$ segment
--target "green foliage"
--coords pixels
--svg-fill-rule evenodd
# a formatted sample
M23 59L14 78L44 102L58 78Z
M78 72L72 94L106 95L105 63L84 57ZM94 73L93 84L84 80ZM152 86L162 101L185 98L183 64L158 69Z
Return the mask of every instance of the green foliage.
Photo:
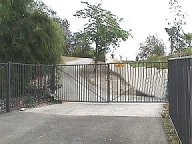
M92 49L87 48L75 47L74 49L74 53L73 51L72 56L76 57L87 58L93 58L94 57L93 53L94 55L94 50Z
M148 57L147 61L150 62L168 62L168 57L167 56L163 56L151 55L152 56Z
M174 27L174 26L170 28L165 28L166 31L169 36L170 45L171 53L171 54L175 52L180 50L181 48L185 47L186 44L184 38L183 34L182 34L178 31L177 27Z
M192 47L187 47L189 48L185 48L181 49L181 56L192 56Z
M159 56L163 56L165 53L165 47L164 43L153 35L152 36L148 36L145 41L144 43L140 43L139 53L138 56L142 59L148 59L149 57L154 55Z
M146 60L141 60L134 62L130 62L130 65L133 67L142 67L151 68L164 69L168 69L168 61L169 57L167 56L159 56L154 54L154 55L149 56Z
M78 33L74 33L73 36L73 43L71 55L75 57L91 58L95 57L94 56L94 51L92 47L90 45L89 41L86 36L82 33L76 32Z
M166 56L161 56L154 55L150 56L147 60L147 62L155 62L153 65L153 67L156 67L158 69L168 69L168 57ZM149 64L148 67L151 67Z
M54 93L53 95L50 91L42 89L38 89L38 88L33 86L29 86L26 90L31 92L31 94L28 93L28 94L18 98L20 105L17 105L18 108L24 107L29 108L36 107L40 104L42 103L55 104L62 103L62 101L58 99L58 98ZM38 98L39 96L39 100L38 102Z
M187 47L189 48L183 48L178 51L177 51L174 53L169 55L169 58L179 57L192 56L192 47Z
M8 61L28 63L54 64L60 61L61 55L63 51L64 43L64 35L62 30L59 24L54 21L50 16L53 12L46 7L43 3L39 1L29 0L0 0L0 14L1 12L0 19L0 61L6 62Z
M109 11L105 10L101 8L101 3L100 3L96 5L92 5L87 2L81 2L86 5L86 8L82 10L77 11L75 15L73 16L75 16L82 19L86 19L88 21L87 22L84 26L84 31L81 32L87 39L90 44L95 44L95 54L94 52L95 58L95 63L97 63L99 58L99 55L105 55L109 50L110 52L110 46L112 46L114 48L118 47L121 40L126 41L129 35L129 32L126 31L121 28L119 24L122 20L123 19L120 19Z
M184 33L184 38L186 42L188 47L192 47L191 43L192 41L192 33Z
M72 33L69 28L70 28L70 24L68 20L66 19L64 19L64 20L58 17L54 17L54 20L59 23L64 33L65 41L65 45L63 55L68 56L70 56L73 50L72 44L73 42L73 37Z
M168 69L168 62L166 61L155 61L147 60L149 61L144 60L146 61L132 62L130 64L133 68L138 67L152 68L163 69Z
M184 47L185 47L185 42L183 36L183 25L185 25L186 24L185 19L185 15L182 9L182 7L179 3L179 0L169 0L169 5L170 13L171 17L167 19L168 23L168 28L165 28L166 31L169 36L169 37L170 44L171 54L180 49Z
M26 97L22 97L20 101L21 104L22 102L22 105L26 108L35 108L38 104L36 100L37 99L32 96L24 96ZM18 106L19 109L21 106Z
M180 144L181 142L178 135L172 122L170 118L169 111L169 106L168 104L164 104L163 109L164 107L164 109L161 115L162 115L162 122L166 133L168 138L168 143L171 144Z

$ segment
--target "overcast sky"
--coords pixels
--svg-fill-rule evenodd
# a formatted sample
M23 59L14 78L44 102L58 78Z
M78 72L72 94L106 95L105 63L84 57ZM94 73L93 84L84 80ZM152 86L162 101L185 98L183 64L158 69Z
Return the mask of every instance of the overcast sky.
M122 27L126 30L132 29L132 32L133 38L128 39L126 42L122 42L119 48L115 52L117 58L121 54L125 60L125 56L126 57L131 60L134 60L138 52L139 43L144 42L147 36L155 34L159 38L163 40L167 47L169 47L168 36L163 28L167 27L167 23L165 19L169 16L170 11L169 10L169 0L89 0L89 2L93 4L98 2L102 2L103 8L111 11L111 12L119 17L124 18L122 25ZM66 18L70 23L70 28L72 32L76 32L80 30L83 30L83 26L84 22L76 18L72 15L78 10L82 9L84 7L81 3L82 0L41 0L46 4L52 9L57 12L57 15L62 18ZM183 10L186 14L186 21L187 23L185 27L185 32L192 32L192 0L180 0L179 2L181 5ZM169 49L166 50L169 51Z

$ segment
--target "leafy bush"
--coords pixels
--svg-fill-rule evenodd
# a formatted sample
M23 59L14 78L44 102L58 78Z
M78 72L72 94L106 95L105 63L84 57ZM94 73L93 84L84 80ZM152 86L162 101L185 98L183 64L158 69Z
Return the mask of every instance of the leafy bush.
M130 62L130 65L135 68L136 67L141 67L152 68L163 69L167 69L168 67L168 57L166 56L161 56L153 55L147 58L149 59L146 60L142 60L134 62Z
M50 12L47 8L42 2L33 0L1 0L0 13L4 15L0 15L0 62L6 62L10 61L14 62L42 64L55 64L59 62L63 53L64 45L64 35L63 31L58 23L50 16Z
M167 62L168 61L168 57L167 56L163 56L151 55L152 56L148 57L149 58L145 61L150 62Z
M169 55L169 58L179 57L192 56L192 47L187 47L189 48L184 48L180 49L174 53Z
M62 103L62 101L58 99L58 97L54 94L53 94L47 89L39 89L35 87L31 86L30 87L29 86L27 90L26 88L26 93L22 96L20 96L18 100L20 105L17 105L17 108L23 107L32 108L30 107L35 107L39 104L44 103L53 104Z

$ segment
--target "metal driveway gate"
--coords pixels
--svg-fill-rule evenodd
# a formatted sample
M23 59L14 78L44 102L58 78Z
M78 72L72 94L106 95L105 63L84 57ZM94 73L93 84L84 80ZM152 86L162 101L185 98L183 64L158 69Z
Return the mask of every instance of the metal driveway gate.
M54 101L83 102L166 102L167 80L167 73L168 71L166 62L156 62L150 63L142 62L130 62L132 63L108 64L101 64L71 65L38 65L14 63L5 63L0 64L0 112L5 111L10 112L8 111L22 107L33 107L38 104Z
M57 65L56 68L57 85L58 87L55 93L61 101L78 102L166 102L167 82L167 77L168 71L167 66L167 62L139 62L131 62L129 63L100 64L94 65L95 64L77 65Z

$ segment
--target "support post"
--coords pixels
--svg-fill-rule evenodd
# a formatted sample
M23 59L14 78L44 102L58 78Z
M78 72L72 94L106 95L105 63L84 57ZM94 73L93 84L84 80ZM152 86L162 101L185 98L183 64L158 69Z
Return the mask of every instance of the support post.
M107 64L107 101L109 104L110 100L110 64Z
M55 75L56 71L55 73L56 67L54 64L51 69L51 78L50 89L52 94L55 94L55 83L56 85L55 80Z
M189 112L190 110L189 117L190 117L189 120L189 128L190 126L189 131L189 143L192 143L192 59L190 59L190 66L189 81L189 91L190 91L189 95L190 99L189 97L190 100L189 105Z
M6 101L6 111L9 112L10 112L10 100L12 93L11 79L12 75L11 74L11 69L12 65L11 62L8 62L8 76L7 74L8 78L8 91Z

